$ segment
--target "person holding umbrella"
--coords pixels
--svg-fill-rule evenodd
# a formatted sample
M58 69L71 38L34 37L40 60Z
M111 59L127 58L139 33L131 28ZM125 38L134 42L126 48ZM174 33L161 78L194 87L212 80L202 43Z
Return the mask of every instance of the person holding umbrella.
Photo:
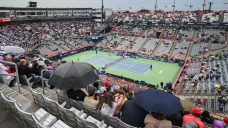
M73 88L75 89L71 89L67 91L67 96L72 99L78 101L84 101L84 99L86 96L86 94L79 88Z
M165 118L183 110L179 98L173 95L161 90L149 89L147 90L141 91L136 94L135 101L136 104L151 114L147 114L147 115L144 120L145 126L147 128L170 128L172 127L172 123Z
M85 88L90 84L94 82L99 79L98 72L95 67L94 68L91 64L83 62L76 62L78 63L71 62L67 62L57 67L50 78L48 82L48 84L52 85L56 87L61 90L71 90L69 89L77 90L81 88Z
M127 100L123 105L121 110L122 114L121 113L120 119L124 122L132 126L139 127L143 127L145 126L144 122L144 118L145 118L148 112L147 112L143 109L137 105L135 104L135 100L133 99L131 100Z
M83 62L76 62L78 63L71 62L67 62L57 67L51 76L48 82L48 84L52 85L56 87L61 90L66 90L69 98L80 101L84 101L84 99L86 95L81 89L82 88L87 88L88 85L94 82L99 79L98 72L95 67L94 68L91 64Z

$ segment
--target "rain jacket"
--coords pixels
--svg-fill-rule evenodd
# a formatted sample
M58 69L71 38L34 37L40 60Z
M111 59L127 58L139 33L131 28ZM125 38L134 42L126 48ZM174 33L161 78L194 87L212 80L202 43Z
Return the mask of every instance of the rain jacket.
M188 122L192 122L193 121L198 124L199 128L205 128L205 126L200 119L201 118L196 117L191 114L188 114L184 116L183 119L183 123L181 124L184 124Z

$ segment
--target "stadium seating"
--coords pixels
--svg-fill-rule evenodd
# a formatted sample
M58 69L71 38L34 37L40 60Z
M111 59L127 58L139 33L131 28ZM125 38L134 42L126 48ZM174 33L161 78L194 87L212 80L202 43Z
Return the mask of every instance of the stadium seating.
M103 34L98 34L103 26L96 24L92 25L90 21L81 22L77 21L62 21L38 23L26 23L17 25L5 26L1 26L0 43L10 45L18 45L27 49L36 47L42 56L50 56L69 52L72 54L79 49L91 46L95 49L114 52L124 51L148 58L158 60L178 59L182 60L186 60L186 64L182 71L177 79L177 83L174 89L175 94L185 97L189 96L189 100L193 101L200 98L203 102L201 106L205 109L216 112L220 112L217 97L218 91L215 86L218 84L224 87L221 94L228 95L228 66L227 52L221 51L227 48L226 32L217 28L206 27L204 26L196 30L188 26L183 26L183 28L179 28L175 26L164 26L160 27L159 24L163 22L168 23L176 22L180 23L185 22L189 23L198 22L201 16L194 12L178 13L147 13L143 14L139 13L125 13L119 12L114 14L114 17L111 22L123 22L123 23L115 24L113 28L109 33ZM55 88L51 89L47 85L44 90L44 95L41 87L35 88L31 86L35 83L30 81L32 77L20 76L25 80L21 88L21 93L17 95L16 86L8 87L15 76L8 78L1 75L0 81L3 82L0 86L0 107L12 112L21 123L33 127L44 128L48 127L55 128L66 128L70 127L89 128L135 128L123 122L119 118L105 116L98 112L90 108L81 102L68 98L66 92ZM222 15L215 12L202 14L201 22L219 22ZM96 44L87 40L94 26L93 35L104 37ZM165 29L158 38L156 31L160 28ZM224 22L228 22L228 13L224 13ZM228 112L228 103L224 108L222 112ZM135 80L129 79L137 85L141 83ZM202 67L202 63L206 63L206 68ZM144 22L148 22L147 26L143 26ZM123 82L118 81L118 84L126 84ZM24 84L30 87L23 87ZM157 23L152 25L149 23ZM138 21L140 25L137 25Z
M228 21L228 13L224 13L224 21L222 22L227 23Z
M185 12L187 13L184 13L181 19L182 22L192 23L197 22L197 17L198 19L197 14L189 12Z
M203 14L202 18L202 22L218 22L219 20L219 14L213 13L205 13L207 14Z
M176 44L174 49L172 53L172 57L173 55L174 57L184 59L188 51L189 47L191 44L191 42L184 41L180 41L180 43L178 40L177 44Z
M154 54L163 55L164 53L164 55L168 54L173 44L174 43L170 40L161 40L157 50L153 51L156 53Z

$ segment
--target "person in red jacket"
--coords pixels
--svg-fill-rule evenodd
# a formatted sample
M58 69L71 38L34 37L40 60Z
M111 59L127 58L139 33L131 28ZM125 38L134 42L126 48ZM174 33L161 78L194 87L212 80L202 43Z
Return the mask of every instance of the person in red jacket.
M183 125L189 122L195 122L199 127L200 128L205 128L205 126L200 119L201 118L199 118L202 112L201 109L197 108L192 108L192 113L191 114L187 114L183 116L183 120L182 125Z

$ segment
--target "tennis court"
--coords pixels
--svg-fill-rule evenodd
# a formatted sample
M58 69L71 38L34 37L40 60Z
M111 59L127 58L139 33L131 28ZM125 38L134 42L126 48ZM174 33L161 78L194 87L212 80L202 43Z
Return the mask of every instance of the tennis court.
M94 50L86 51L76 54L63 58L63 60L70 61L82 61L90 63L97 68L100 68L104 66L111 63L111 66L106 69L106 72L116 75L140 81L144 81L147 83L154 84L152 85L160 84L160 82L165 82L163 83L172 82L175 80L178 73L181 67L176 63L170 63L152 60L148 59L140 58L132 59L134 58L129 58L119 61L118 60L122 57L114 55L116 54L98 51L98 55ZM150 67L151 63L153 67L150 71ZM111 62L116 62L117 60L117 63L113 63Z
M148 64L140 62L129 60L124 60L118 61L119 60L119 58L112 57L110 56L101 55L97 54L99 55L95 55L84 60L83 61L94 64L98 64L104 66L107 64L114 63L114 64L110 66L110 67L119 69L134 73L142 74L146 73L149 69L150 68L150 64ZM117 61L118 62L115 63L115 61Z

